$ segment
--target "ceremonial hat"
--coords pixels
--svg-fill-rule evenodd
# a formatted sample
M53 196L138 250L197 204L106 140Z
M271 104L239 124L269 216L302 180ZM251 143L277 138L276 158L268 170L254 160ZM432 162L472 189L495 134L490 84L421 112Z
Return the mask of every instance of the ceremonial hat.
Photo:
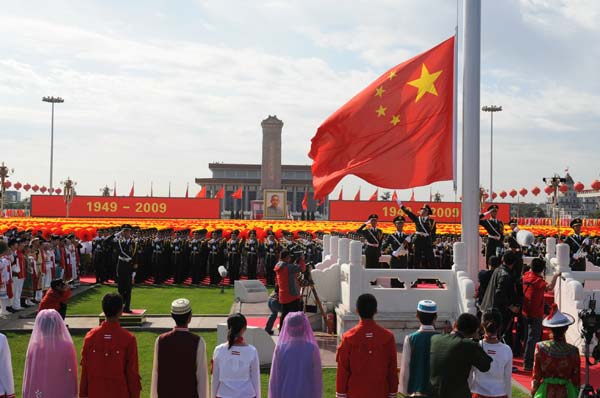
M556 328L568 326L575 322L574 318L570 315L566 313L563 313L558 310L558 307L555 302L552 306L550 314L543 320L542 325L548 328Z
M255 230L251 230L247 233L250 235L256 235L256 231Z
M430 215L432 214L432 210L430 206L427 204L425 204L422 208L422 209L426 209Z
M132 229L132 226L129 224L123 224L121 227L121 229L125 230L126 229Z
M498 205L493 204L489 206L488 205L487 211L492 211L496 210L496 212L499 208Z
M183 315L191 312L192 310L191 304L189 300L185 298L181 298L174 300L171 304L171 313L174 315Z
M239 235L240 231L237 229L236 229L232 231L232 234Z
M401 222L405 222L406 221L404 216L397 216L393 219L393 223Z
M378 215L376 214L371 214L370 216L369 214L369 219L378 219Z
M435 301L431 300L422 300L418 302L417 310L420 312L427 313L437 313L437 305Z
M577 218L573 219L570 223L570 226L573 227L577 225L582 225L582 221L581 218Z
M515 218L511 218L509 222L509 225L514 224L518 224L518 220Z
M267 232L267 236L274 236L274 232L272 230L268 230Z

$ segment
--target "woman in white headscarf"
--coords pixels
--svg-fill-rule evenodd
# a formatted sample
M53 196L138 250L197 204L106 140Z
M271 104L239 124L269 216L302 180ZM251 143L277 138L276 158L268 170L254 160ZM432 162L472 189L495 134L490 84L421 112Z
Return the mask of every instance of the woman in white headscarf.
M74 344L61 316L53 309L39 311L37 315L27 351L25 369L23 377L23 398L77 398L77 374L78 366Z
M294 312L288 314L285 318L282 331L277 342L273 357L269 385L269 398L319 398L323 397L321 357L309 320L303 312Z

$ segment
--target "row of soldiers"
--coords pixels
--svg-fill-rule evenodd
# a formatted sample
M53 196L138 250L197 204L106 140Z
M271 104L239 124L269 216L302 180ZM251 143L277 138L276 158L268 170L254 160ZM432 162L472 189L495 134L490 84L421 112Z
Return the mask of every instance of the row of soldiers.
M239 230L232 230L229 236L219 229L209 232L205 229L174 231L170 229L163 230L131 228L133 241L135 246L131 254L131 262L135 268L135 282L139 283L152 278L154 283L160 285L173 278L173 283L180 284L190 278L192 284L200 284L209 276L211 285L218 285L222 279L218 267L225 266L231 285L243 275L250 279L256 279L259 274L266 278L267 284L272 285L276 282L274 268L279 258L279 253L285 249L291 252L302 252L306 262L315 264L321 261L322 243L319 238L315 239L311 233L301 232L297 237L285 230L279 240L270 229L262 240L258 238L256 231L252 230L242 237ZM113 229L98 230L98 236L92 241L92 260L98 284L115 278L116 274L115 266L118 262L119 250Z

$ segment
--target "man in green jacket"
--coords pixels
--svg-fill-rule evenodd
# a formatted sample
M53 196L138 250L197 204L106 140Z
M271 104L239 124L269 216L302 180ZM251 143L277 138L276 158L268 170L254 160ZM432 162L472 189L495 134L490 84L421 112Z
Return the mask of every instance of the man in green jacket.
M432 388L432 397L437 398L470 398L471 394L468 383L468 379L472 366L486 373L490 368L492 360L472 338L476 335L479 323L475 315L465 313L460 315L455 323L453 332L449 334L436 335L431 338L430 359L430 381Z

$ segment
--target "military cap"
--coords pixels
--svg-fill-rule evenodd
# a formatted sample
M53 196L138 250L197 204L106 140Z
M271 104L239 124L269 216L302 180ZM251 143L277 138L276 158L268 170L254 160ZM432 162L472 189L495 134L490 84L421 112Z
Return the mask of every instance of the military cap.
M577 218L573 219L570 223L570 225L572 228L577 225L582 225L582 219L580 218Z

